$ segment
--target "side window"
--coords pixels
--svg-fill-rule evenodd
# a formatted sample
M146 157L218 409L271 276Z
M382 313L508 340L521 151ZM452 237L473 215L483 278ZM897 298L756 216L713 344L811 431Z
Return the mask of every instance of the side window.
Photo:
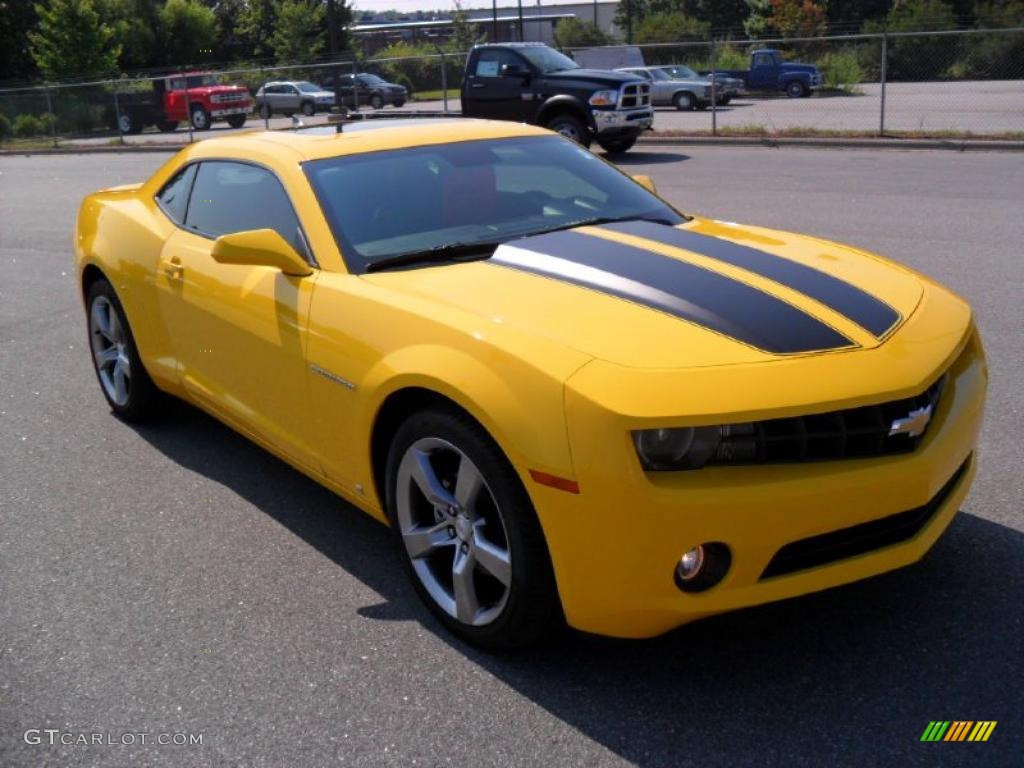
M526 68L524 63L514 54L508 51L498 49L482 51L477 61L475 75L482 77L500 77L504 69L509 66L522 69Z
M279 180L268 170L248 164L226 161L207 161L200 164L192 189L185 224L186 228L209 237L256 229L273 228L301 254L309 256L293 207Z
M158 203L166 215L178 224L183 224L185 217L189 192L196 172L196 165L192 164L183 169L170 180L156 197Z
M168 86L170 90L183 90L185 87L185 78L173 78L169 80L169 86Z
M767 66L772 66L774 62L772 58L769 54L759 54L755 57L754 66L760 67Z

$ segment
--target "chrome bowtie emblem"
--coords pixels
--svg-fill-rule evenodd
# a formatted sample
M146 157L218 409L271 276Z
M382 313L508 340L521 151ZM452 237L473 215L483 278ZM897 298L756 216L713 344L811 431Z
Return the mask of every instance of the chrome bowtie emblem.
M932 413L932 406L929 405L925 407L913 410L905 417L894 420L891 425L889 432L889 436L901 435L905 435L909 437L917 437L923 434L927 427L930 421Z

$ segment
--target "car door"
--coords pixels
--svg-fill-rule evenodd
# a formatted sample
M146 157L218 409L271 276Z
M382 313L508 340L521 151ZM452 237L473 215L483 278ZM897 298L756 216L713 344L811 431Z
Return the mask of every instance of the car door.
M163 247L157 278L160 315L173 340L180 381L187 392L226 420L277 447L301 463L317 467L310 448L305 337L311 296L319 271L307 277L289 276L272 267L219 264L210 255L216 236L260 228L272 228L304 254L309 254L296 214L281 183L271 171L253 164L219 160L199 162L182 222Z
M504 75L509 68L529 71L529 66L523 58L511 51L502 49L484 49L480 53L473 70L467 74L463 96L463 108L466 115L505 120L524 120L532 102L532 90L527 77Z
M774 59L771 54L763 53L754 54L749 77L749 83L751 88L756 89L769 89L775 87L777 78L777 67Z

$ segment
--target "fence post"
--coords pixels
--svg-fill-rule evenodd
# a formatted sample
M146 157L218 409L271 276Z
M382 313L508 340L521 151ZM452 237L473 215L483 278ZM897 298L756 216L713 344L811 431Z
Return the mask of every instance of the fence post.
M178 71L183 74L181 75L184 85L184 94L186 121L188 128L190 144L194 142L194 130L192 120L189 84L188 83L187 71L185 67L179 66Z
M887 77L887 32L883 30L882 37L880 71L880 118L879 137L884 136L885 132L886 81Z
M51 136L53 148L57 148L58 144L56 132L56 116L53 111L50 91L49 86L45 86L45 92L47 107L47 113L51 116L50 123Z
M712 135L717 137L717 79L716 70L717 66L716 59L716 47L714 39L712 37L710 48L711 84Z
M441 81L442 87L443 109L444 114L448 114L449 109L448 104L447 86L446 59L443 50L440 51L441 63Z
M115 125L116 125L119 137L119 143L123 146L125 142L120 118L121 116L117 87L115 82L113 90L113 97L115 113Z
M261 83L260 89L263 93L263 104L266 105L267 103L266 87L267 83L265 75L264 67L261 65L259 69L259 76ZM262 114L264 121L265 130L269 130L269 122L270 112L269 107L265 109L262 105L258 108Z
M352 84L353 106L354 111L359 112L358 93L358 69L355 52L353 48L352 74L353 78Z

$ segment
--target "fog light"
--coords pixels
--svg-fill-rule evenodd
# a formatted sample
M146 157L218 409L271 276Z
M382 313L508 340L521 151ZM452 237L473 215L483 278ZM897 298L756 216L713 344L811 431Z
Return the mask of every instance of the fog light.
M693 593L705 591L717 585L726 575L731 565L731 552L728 546L720 542L705 542L684 552L674 568L674 580L678 588L685 592Z
M682 556L677 567L677 574L680 581L687 582L691 581L699 575L704 566L705 560L705 553L702 544L685 552Z

